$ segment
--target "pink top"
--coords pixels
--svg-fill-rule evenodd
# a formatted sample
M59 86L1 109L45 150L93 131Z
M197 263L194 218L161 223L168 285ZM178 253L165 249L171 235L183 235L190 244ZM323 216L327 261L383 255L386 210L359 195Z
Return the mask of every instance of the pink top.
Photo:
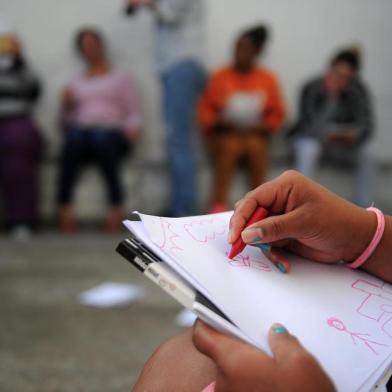
M83 127L92 127L97 126L102 127L123 129L129 131L135 130L140 128L142 124L142 120L139 99L134 82L126 73L117 70L113 70L107 74L95 77L80 76L68 84L67 88L71 95L75 100L75 107L67 114L68 119Z
M214 392L215 390L215 382L213 382L213 383L207 386L202 392Z

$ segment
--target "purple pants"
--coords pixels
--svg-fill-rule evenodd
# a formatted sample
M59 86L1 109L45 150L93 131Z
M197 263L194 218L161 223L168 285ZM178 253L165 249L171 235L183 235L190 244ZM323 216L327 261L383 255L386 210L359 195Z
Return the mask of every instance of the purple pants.
M6 224L10 226L22 224L36 225L38 218L38 164L42 148L42 143L39 132L28 116L9 119L0 119L0 196L2 201Z

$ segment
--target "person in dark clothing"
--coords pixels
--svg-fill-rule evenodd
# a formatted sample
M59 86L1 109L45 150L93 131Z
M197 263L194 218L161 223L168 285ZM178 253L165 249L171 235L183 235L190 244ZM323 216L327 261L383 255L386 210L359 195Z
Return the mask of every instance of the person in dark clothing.
M20 43L15 35L9 32L0 34L0 195L2 199L6 226L14 233L28 233L37 225L39 218L38 177L38 164L42 150L42 140L39 132L33 121L32 114L33 107L40 95L41 85L37 78L31 71L22 55Z
M371 182L374 176L374 166L369 141L374 133L374 120L370 95L367 88L358 75L361 67L359 50L349 49L340 52L333 58L325 75L312 80L305 85L301 93L298 121L290 132L295 158L295 168L309 177L314 177L316 168L321 155L340 160L344 159L355 164L357 174L355 199L358 204L365 206L372 202L370 193L372 188Z

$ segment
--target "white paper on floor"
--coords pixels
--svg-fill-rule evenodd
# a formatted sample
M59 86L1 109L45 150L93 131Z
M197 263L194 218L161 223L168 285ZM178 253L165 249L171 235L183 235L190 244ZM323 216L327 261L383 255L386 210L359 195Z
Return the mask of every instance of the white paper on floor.
M139 286L128 284L109 282L105 282L99 285L81 293L79 296L79 302L84 305L100 308L125 307L132 303L142 299L144 296L144 290Z
M191 327L194 323L197 317L196 316L194 313L186 309L185 309L176 315L175 321L176 325L186 328L187 327Z

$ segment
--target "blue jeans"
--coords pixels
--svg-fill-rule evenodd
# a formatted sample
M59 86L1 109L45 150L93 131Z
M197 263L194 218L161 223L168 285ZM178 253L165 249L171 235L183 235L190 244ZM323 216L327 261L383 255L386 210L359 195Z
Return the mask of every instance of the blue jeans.
M195 146L194 140L196 129L196 110L197 100L205 85L206 75L202 67L198 63L188 60L180 63L168 71L162 74L164 112L166 124L166 139L172 185L170 213L174 216L184 216L193 214L195 209L196 193Z

